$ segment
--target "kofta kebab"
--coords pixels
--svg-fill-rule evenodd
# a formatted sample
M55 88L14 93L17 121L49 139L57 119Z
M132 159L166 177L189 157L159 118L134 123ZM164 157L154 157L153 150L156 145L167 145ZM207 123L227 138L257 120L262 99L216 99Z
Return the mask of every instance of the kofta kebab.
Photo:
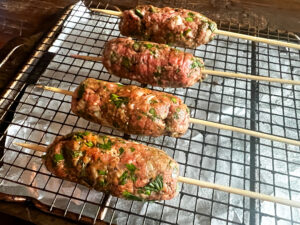
M178 194L177 189L177 183L180 182L197 185L203 188L210 188L218 190L282 204L300 208L300 202L290 200L239 189L184 177L179 176L179 167L178 163L163 151L159 149L116 137L104 136L97 135L89 132L75 132L65 136L57 137L51 145L47 148L42 146L23 143L14 143L17 145L37 151L47 152L42 158L45 165L48 170L60 178L81 184L92 189L130 200L146 201L151 200L168 200L173 198Z
M90 10L121 17L119 28L122 35L134 37L141 40L145 40L177 46L186 47L196 47L202 44L205 44L212 40L216 34L224 35L259 42L291 48L300 49L300 45L291 43L246 35L217 29L216 23L199 13L189 10L178 8L168 8L170 7L160 8L149 5L142 5L135 8L136 9L126 10L122 12L100 9L92 9Z
M180 98L170 94L139 87L132 85L125 85L88 78L80 84L74 92L53 87L49 87L38 85L37 87L56 92L72 96L72 104L71 109L77 115L93 122L122 131L128 134L132 134L153 136L170 135L168 136L178 137L186 133L190 122L213 127L242 133L258 137L300 146L300 141L280 137L253 131L236 127L220 124L202 120L190 118L189 108L184 104Z
M210 70L205 69L202 59L193 56L192 54L181 51L164 44L158 44L153 42L141 41L135 41L130 38L117 38L109 41L105 44L105 46L102 57L96 57L77 55L72 55L72 57L87 60L101 61L107 70L111 73L122 78L126 78L137 81L144 84L149 84L153 86L168 87L188 87L193 85L197 82L201 82L206 76L205 74L217 75L220 76L250 79L265 81L299 85L300 81L272 78L261 76L257 76L235 73Z

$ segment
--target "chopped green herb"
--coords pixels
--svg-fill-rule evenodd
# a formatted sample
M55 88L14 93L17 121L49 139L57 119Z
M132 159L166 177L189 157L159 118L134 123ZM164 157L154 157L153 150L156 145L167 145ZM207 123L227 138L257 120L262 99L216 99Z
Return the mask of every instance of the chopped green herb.
M178 113L176 112L175 111L174 116L175 119L179 119Z
M180 68L177 68L175 72L178 73L181 71Z
M150 102L150 104L154 104L159 102L158 101L154 99L151 99Z
M174 97L172 97L170 98L173 103L177 103L177 99Z
M137 176L135 174L131 174L131 176L130 177L133 182L135 182L137 180Z
M124 149L125 148L121 147L119 149L120 154L119 152L119 155L122 155L124 153Z
M118 87L120 87L124 86L124 85L120 83L116 83Z
M85 91L85 85L84 84L80 84L79 88L78 89L77 95L77 99L81 99L82 98Z
M134 164L126 164L126 168L131 172L135 172L136 168Z
M187 17L184 19L188 22L193 22L193 18L191 17Z
M194 15L194 13L190 12L189 11L188 16L193 17Z
M54 162L57 163L62 160L64 160L64 156L61 154L55 154L54 157Z
M127 171L123 172L124 173L120 176L119 183L121 185L122 185L126 184L128 177L128 171Z
M83 137L88 135L91 133L87 131L84 132L78 132L74 134L74 136L75 140L79 141L79 140L83 139Z
M122 104L126 104L124 105L128 104L129 100L129 98L127 97L123 97L119 96L116 94L111 94L110 97L110 99L116 106L118 109Z
M139 51L140 47L140 43L136 42L133 44L133 48L137 53Z
M122 196L128 200L131 200L142 201L143 199L132 194L126 190L127 191L123 191L122 195L124 195Z
M153 75L154 77L158 77L161 76L161 73L157 72L154 72Z
M196 58L195 59L194 57L193 62L191 65L191 69L193 69L199 67L201 68L204 67L204 64L200 63L202 62Z
M154 108L151 108L149 111L149 112L152 116L154 118L158 117L157 116L156 112Z
M191 31L192 31L190 28L186 30L183 32L183 35L185 36Z
M160 175L158 175L154 180L150 181L147 185L140 189L141 192L143 192L148 195L152 195L151 194L152 191L157 192L161 191L163 187L163 177Z
M110 61L113 63L115 63L118 59L117 54L114 52L112 52L110 57Z
M113 144L114 144L109 138L107 142L105 142L105 137L103 137L103 144L99 143L98 142L96 146L99 148L106 150L110 150Z
M155 13L158 11L152 6L151 6L149 10L151 11L149 12Z
M140 120L142 118L139 114L137 117L137 120Z
M100 186L106 186L107 185L107 181L105 180L100 180L99 183Z
M144 15L143 15L139 9L135 9L135 13L138 17L143 18Z
M216 22L215 24L213 21L212 21L208 21L209 27L209 28L213 33L217 28Z
M134 152L135 150L135 148L134 147L130 147L131 152Z
M82 152L80 151L72 151L72 157L75 158L82 156Z
M103 170L98 170L98 174L101 175L106 175L107 173L107 171Z
M127 69L130 70L130 69L132 65L132 64L129 58L127 57L123 57L122 60L121 65Z
M153 46L153 44L147 43L148 44L144 44L144 45L147 49L151 49Z
M91 141L87 141L89 142L85 142L85 145L89 147L94 147L94 143Z

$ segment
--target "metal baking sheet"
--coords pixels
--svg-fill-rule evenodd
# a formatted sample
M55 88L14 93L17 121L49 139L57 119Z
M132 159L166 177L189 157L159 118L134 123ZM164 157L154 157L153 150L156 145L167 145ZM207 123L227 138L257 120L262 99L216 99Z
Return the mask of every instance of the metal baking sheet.
M13 142L25 142L46 145L50 144L57 135L64 135L75 130L86 130L123 137L123 133L87 121L74 115L70 110L71 97L35 88L33 84L29 84L19 101L17 108L11 112L15 114L6 134L5 151L2 159L3 165L0 169L0 192L9 194L30 196L51 207L50 212L55 208L63 210L66 216L70 211L78 214L78 221L84 216L91 218L95 221L100 220L99 212L105 208L104 221L115 224L252 224L300 224L300 213L299 209L261 201L250 200L244 197L185 184L179 184L180 194L173 200L147 203L124 200L113 197L103 205L103 194L74 183L62 180L49 173L41 162L41 153L15 146ZM180 175L276 196L300 200L300 157L299 147L250 137L239 133L190 124L188 132L180 138L162 137L154 138L131 135L130 139L165 150L171 156L180 163ZM299 86L294 86L209 76L206 80L189 88L150 88L171 93L181 97L190 108L192 117L259 131L299 140L299 119L300 101ZM70 90L74 90L83 79L90 77L128 84L141 84L125 79L121 79L108 73L100 62L94 62L71 58L69 54L78 54L94 56L100 56L106 41L120 36L118 28L119 18L90 12L82 3L77 3L62 24L62 29L47 48L40 48L25 73L30 75L34 69L42 72L36 83ZM300 76L299 51L290 49L262 44L255 44L249 41L221 36L208 44L194 49L182 49L204 59L206 67L210 69L236 72L299 80ZM252 33L256 30L236 28L239 32ZM49 63L39 63L46 54Z

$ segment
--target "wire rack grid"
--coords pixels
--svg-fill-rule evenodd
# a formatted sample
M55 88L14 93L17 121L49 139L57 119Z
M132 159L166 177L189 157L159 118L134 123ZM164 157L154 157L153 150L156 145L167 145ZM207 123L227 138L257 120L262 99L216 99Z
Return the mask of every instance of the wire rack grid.
M48 35L37 49L34 55L10 88L11 93L18 93L4 96L0 109L4 112L1 118L1 148L3 152L0 174L0 191L5 194L30 196L46 205L49 213L59 210L61 215L67 217L72 214L72 219L91 223L138 224L300 224L300 211L289 207L268 203L184 184L179 186L180 194L173 200L149 203L135 202L104 195L77 184L59 179L48 172L41 162L41 154L14 146L13 142L28 142L47 146L58 135L64 135L75 130L88 130L100 133L123 137L123 133L80 119L70 111L71 97L40 90L34 87L36 83L73 90L86 78L90 77L128 84L141 84L125 79L121 79L108 73L100 62L92 62L71 58L69 54L79 54L99 57L107 40L120 36L117 17L91 13L82 3L78 3L65 14L66 18L61 20L58 29ZM124 135L126 138L163 149L180 164L180 175L259 192L267 194L300 200L299 191L299 148L293 146L250 137L242 134L191 124L187 133L181 138L162 137L156 138ZM299 90L297 86L275 84L210 76L203 82L188 88L149 88L171 93L182 98L190 108L192 117L226 124L282 136L299 140L298 115L300 107ZM206 45L193 49L182 49L203 58L207 68L252 74L260 74L288 79L300 79L299 51L220 36ZM291 41L296 40L288 34L272 33L268 31L261 33L254 29L224 24L219 24L222 29Z

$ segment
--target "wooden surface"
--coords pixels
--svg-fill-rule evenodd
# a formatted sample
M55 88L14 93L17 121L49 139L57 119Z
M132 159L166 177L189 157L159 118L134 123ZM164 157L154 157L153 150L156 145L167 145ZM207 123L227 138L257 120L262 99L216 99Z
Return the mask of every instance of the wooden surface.
M54 15L63 10L65 7L78 1L79 0L0 0L0 48L6 43L10 40L16 37L26 37L30 36L35 33L39 32L44 29L45 24L52 20Z
M117 6L121 8L131 8L138 4L152 4L159 7L168 6L188 8L202 13L208 17L216 21L221 21L230 22L236 24L242 24L247 26L256 27L263 30L269 26L272 29L279 29L285 31L300 32L300 0L180 0L182 1L174 0L96 0L85 0L86 4L95 7L99 4L101 8L108 4Z

